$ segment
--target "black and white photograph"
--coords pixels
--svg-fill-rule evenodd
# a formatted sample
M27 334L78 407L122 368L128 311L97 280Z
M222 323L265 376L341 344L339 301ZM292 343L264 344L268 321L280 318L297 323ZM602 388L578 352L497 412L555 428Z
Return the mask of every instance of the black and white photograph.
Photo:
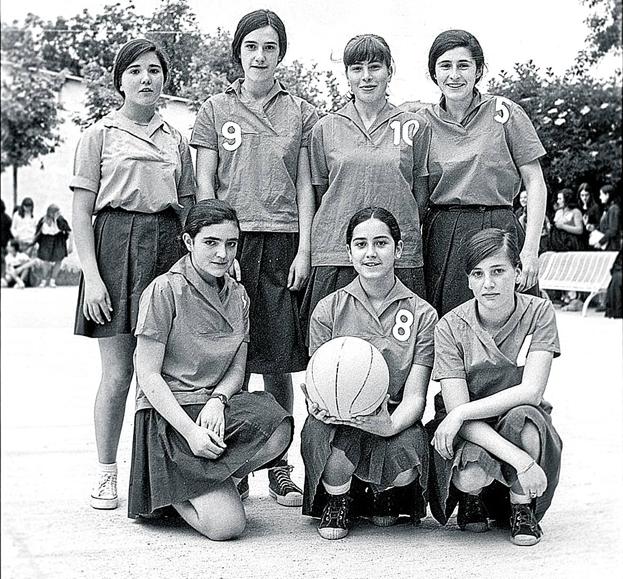
M623 440L622 5L620 0L500 1L317 0L313 2L230 0L0 0L1 130L0 414L1 574L9 579L230 578L551 578L617 577L623 565Z

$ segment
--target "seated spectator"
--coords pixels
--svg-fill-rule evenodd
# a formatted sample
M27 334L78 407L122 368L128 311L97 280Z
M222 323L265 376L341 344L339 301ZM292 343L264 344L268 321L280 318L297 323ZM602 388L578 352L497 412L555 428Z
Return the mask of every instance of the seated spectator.
M35 264L35 260L30 258L26 253L20 251L20 245L18 241L13 239L8 243L8 252L5 258L5 264L6 268L3 276L1 282L2 287L11 287L14 285L20 289L24 289L26 286L25 280L29 269Z

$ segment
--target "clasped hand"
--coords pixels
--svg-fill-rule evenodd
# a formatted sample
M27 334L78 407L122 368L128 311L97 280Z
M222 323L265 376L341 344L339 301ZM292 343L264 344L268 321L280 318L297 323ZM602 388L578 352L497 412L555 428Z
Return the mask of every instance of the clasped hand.
M434 435L431 443L439 454L444 458L448 460L453 458L454 454L454 442L459 430L463 426L463 421L455 411L451 411L442 421L437 428Z
M197 428L193 429L192 433L188 440L189 445L194 455L210 459L216 459L225 451L226 445L223 440L225 427L224 409L221 403L218 399L210 399L203 408L196 419Z

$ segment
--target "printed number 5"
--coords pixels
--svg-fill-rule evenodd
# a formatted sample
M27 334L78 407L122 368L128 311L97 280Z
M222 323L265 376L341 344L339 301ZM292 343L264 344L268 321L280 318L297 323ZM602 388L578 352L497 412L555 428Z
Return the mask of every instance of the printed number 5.
M419 123L415 120L412 119L405 122L402 126L399 120L393 121L390 126L394 132L394 145L399 146L401 138L408 146L413 146L413 140L409 134L412 128L412 135L416 134L419 128Z
M223 136L228 142L223 143L223 148L229 151L234 151L241 145L242 139L241 127L237 123L230 121L223 124L221 132Z
M494 120L502 124L506 123L510 116L510 112L508 106L509 101L503 97L496 97L496 110L497 114L494 116Z
M399 341L403 342L408 340L411 335L411 328L414 321L414 317L411 311L404 309L400 309L395 316L395 324L392 330L393 336Z

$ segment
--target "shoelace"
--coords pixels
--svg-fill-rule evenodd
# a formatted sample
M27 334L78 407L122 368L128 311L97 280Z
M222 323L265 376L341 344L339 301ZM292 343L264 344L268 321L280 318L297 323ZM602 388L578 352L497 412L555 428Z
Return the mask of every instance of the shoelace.
M526 526L532 531L536 531L536 522L535 522L531 512L528 507L522 507L524 506L514 509L513 516L512 527L522 527Z
M326 518L330 521L336 520L339 524L344 525L347 511L348 497L342 496L338 498L331 497L327 505Z
M272 469L277 482L283 494L287 494L289 492L299 492L299 490L296 486L292 481L290 477L290 472L295 468L291 465L285 465L283 466L279 466Z
M98 495L105 495L116 496L117 474L109 473L104 473L99 483L98 491Z

